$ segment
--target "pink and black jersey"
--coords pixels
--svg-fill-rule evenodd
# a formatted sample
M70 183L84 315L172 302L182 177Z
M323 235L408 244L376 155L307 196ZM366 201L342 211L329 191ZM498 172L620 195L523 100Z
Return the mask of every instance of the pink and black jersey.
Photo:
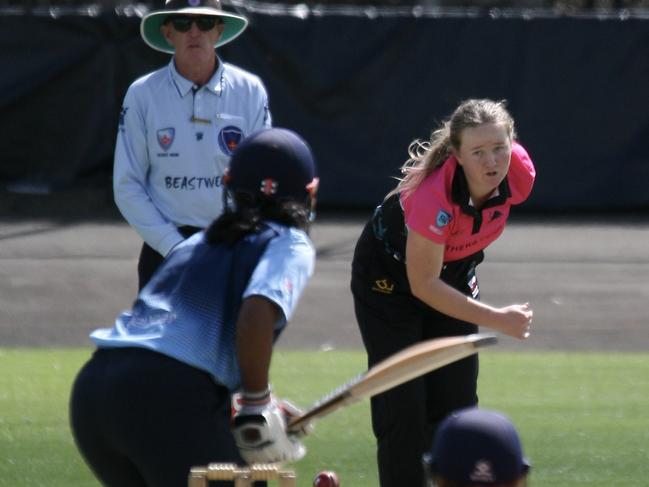
M454 156L448 159L408 195L395 194L386 199L376 209L372 218L365 227L356 247L352 267L353 281L352 290L358 295L360 289L370 285L371 294L382 291L380 283L390 290L390 294L411 294L405 266L407 233L414 231L433 241L445 245L444 264L439 278L459 291L478 299L479 291L474 269L483 259L483 250L503 232L512 205L518 204L526 200L531 191L535 176L534 166L525 149L516 142L512 148L512 154L508 174L482 208L478 210L472 205L467 182L463 169Z
M401 195L400 200L407 228L413 230L434 242L445 245L444 262L450 262L462 259L484 249L501 235L504 229L512 205L519 204L527 199L531 191L535 176L535 168L527 152L520 144L514 143L508 174L481 210L477 210L471 203L466 179L463 170L453 155L438 169L425 179L419 187L408 195Z

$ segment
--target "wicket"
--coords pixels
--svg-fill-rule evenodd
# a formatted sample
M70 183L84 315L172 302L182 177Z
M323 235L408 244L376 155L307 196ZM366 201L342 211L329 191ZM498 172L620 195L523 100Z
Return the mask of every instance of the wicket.
M278 480L278 487L296 487L296 476L294 471L280 468L281 466L274 464L255 464L248 467L242 467L235 464L225 463L212 463L204 467L192 467L189 476L188 483L188 487L208 487L210 480L234 480L235 487L251 487L253 481L266 480Z

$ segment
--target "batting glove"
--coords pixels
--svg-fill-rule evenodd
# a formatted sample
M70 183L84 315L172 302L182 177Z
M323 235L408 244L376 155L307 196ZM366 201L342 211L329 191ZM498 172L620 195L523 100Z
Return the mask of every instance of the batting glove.
M279 399L275 398L275 400L284 414L284 418L288 426L292 420L302 415L304 411L290 401L285 399ZM294 435L301 438L302 437L313 433L315 428L312 422L309 422L296 429L292 429L286 432L290 436ZM232 395L232 409L231 416L233 421L235 416L241 409L243 405L242 392L237 392Z
M294 462L304 457L307 448L294 436L289 436L286 431L286 419L285 414L279 404L268 391L264 398L249 396L244 392L240 399L241 408L235 414L233 420L233 434L237 445L243 458L248 464L263 463Z
M283 411L286 422L288 425L293 419L302 415L303 411L290 401L282 399L283 400L279 400L279 408ZM303 437L310 434L314 432L314 427L312 422L309 422L294 430L288 431L289 436L293 435L299 437Z

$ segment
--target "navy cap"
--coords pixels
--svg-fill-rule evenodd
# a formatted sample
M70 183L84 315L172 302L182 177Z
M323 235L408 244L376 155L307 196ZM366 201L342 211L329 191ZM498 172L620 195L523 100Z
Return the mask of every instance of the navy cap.
M314 195L318 184L315 161L311 150L307 143L295 132L282 128L270 128L253 133L240 143L232 156L225 180L226 186L232 191L243 191L256 195L262 194L271 199L293 199L301 202L305 200L308 194Z
M430 453L424 456L424 461L430 473L463 483L489 485L510 482L529 472L530 464L523 454L520 438L514 426L506 416L498 412L476 408L468 408L451 413L439 426Z

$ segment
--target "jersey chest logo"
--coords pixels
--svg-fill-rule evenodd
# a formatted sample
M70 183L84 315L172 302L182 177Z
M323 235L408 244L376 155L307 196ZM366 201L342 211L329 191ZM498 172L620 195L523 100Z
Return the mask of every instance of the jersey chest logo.
M222 151L230 157L241 141L243 137L243 131L239 127L233 126L226 126L220 130L218 136L218 140L219 146Z
M165 128L157 131L157 139L158 143L163 150L166 151L170 148L173 142L175 135L175 128L169 127L170 128Z

